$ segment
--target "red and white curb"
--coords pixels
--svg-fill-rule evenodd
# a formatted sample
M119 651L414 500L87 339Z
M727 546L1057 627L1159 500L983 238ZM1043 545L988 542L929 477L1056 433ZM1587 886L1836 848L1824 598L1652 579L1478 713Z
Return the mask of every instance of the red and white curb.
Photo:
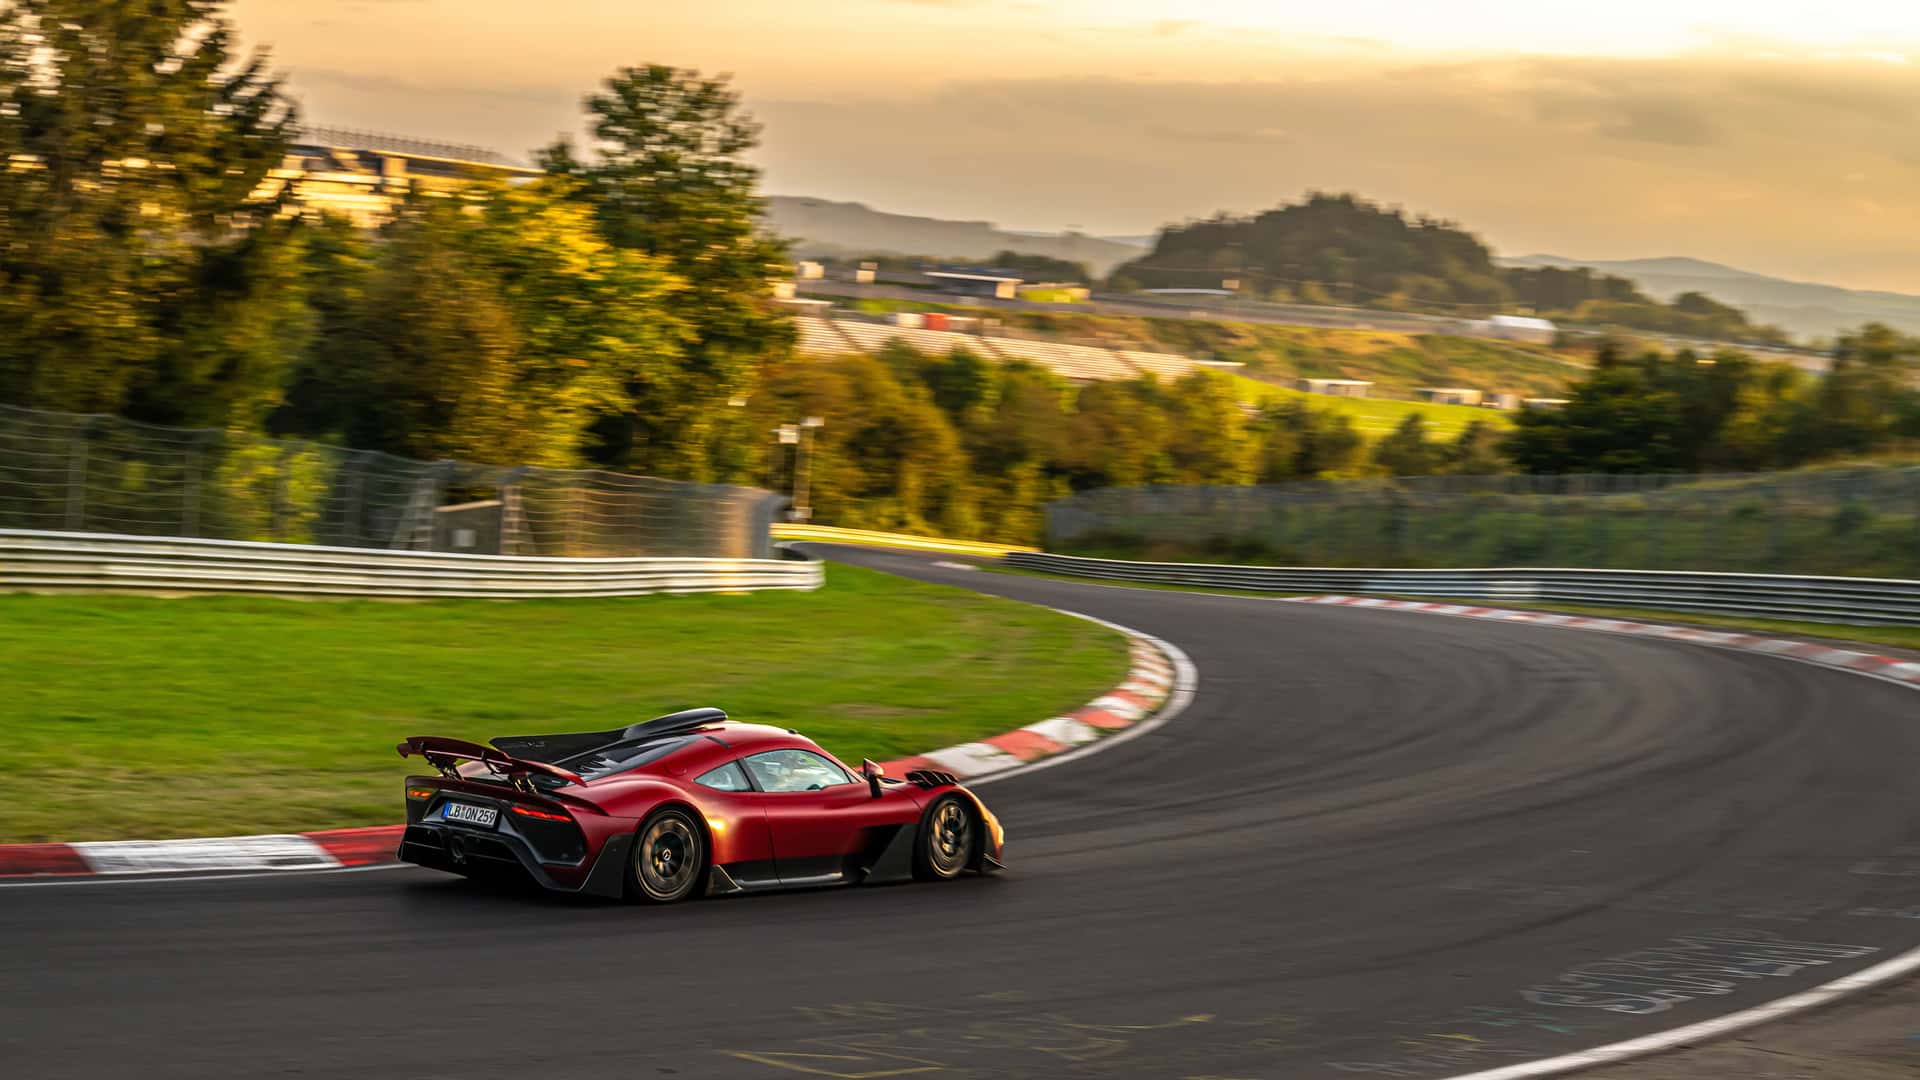
M1131 666L1122 683L1080 709L989 738L882 763L890 776L901 776L910 770L931 768L951 773L963 780L978 783L1108 739L1151 720L1163 723L1172 716L1171 706L1183 709L1195 683L1191 664L1178 649L1158 639L1100 620L1094 620L1128 636Z
M227 874L336 870L391 864L404 826L395 825L298 833L193 839L0 845L0 878L51 881L109 876ZM913 769L930 768L947 771L976 785L1075 758L1156 728L1184 709L1196 682L1192 665L1178 648L1139 632L1076 613L1062 612L1102 624L1129 637L1131 667L1123 683L1081 709L990 738L883 763L889 776L901 776Z
M338 869L390 863L404 826L396 825L297 833L148 841L118 841L0 845L0 878L27 877L69 878L91 876L260 871L306 871Z
M1920 687L1920 661L1877 655L1827 645L1731 631L1716 631L1611 618L1512 610L1468 605L1337 595L1286 598L1285 602L1346 606L1447 615L1682 641L1791 659L1810 664L1868 675L1908 686Z

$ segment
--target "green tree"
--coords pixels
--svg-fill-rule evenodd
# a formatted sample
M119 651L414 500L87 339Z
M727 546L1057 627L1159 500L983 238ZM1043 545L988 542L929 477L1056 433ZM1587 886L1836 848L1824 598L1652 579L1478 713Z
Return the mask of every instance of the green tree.
M320 328L312 353L296 370L289 406L276 419L281 430L414 457L464 459L501 464L579 465L586 457L594 417L639 403L658 418L694 429L716 421L712 413L688 411L690 373L682 352L689 333L676 314L683 286L661 260L607 244L565 178L511 188L476 189L465 204L425 198L407 203L372 245L337 224L316 228L308 262Z
M1425 418L1418 411L1407 414L1394 430L1375 445L1371 456L1374 463L1393 476L1414 476L1429 475L1437 471L1442 459L1442 450L1428 439Z
M1441 471L1449 474L1475 476L1500 474L1511 471L1511 465L1501 453L1501 447L1506 436L1487 421L1473 420L1452 441L1439 448Z
M235 63L223 0L145 0L138 4L74 0L18 0L0 7L0 178L0 396L14 403L87 411L116 411L165 422L252 424L272 405L303 326L287 226L276 222L277 204L254 194L284 152L294 112L261 56Z
M1245 419L1230 379L1212 372L1198 371L1176 381L1170 389L1167 400L1169 427L1167 449L1172 482L1206 484L1250 484L1256 477L1255 446L1246 434Z
M580 179L579 196L593 205L602 232L614 246L659 258L687 285L679 305L691 334L686 378L675 388L682 397L663 411L660 396L640 394L626 408L604 415L598 427L601 459L608 464L700 479L715 475L716 449L712 441L727 402L750 392L756 360L791 343L791 325L767 304L770 277L788 258L783 245L760 228L759 171L744 160L758 140L760 126L740 108L738 95L724 78L707 78L692 70L654 64L620 70L585 101L594 137L590 155L582 158L564 138L541 155L548 171Z

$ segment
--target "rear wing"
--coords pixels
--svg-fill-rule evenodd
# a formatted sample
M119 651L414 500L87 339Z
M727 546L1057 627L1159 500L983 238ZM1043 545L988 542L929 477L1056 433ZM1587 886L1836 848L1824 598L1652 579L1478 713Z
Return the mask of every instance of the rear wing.
M517 788L530 787L532 776L536 774L555 778L573 785L585 785L584 779L569 770L544 762L515 758L497 749L458 739L427 736L413 736L396 746L401 757L418 755L449 779L460 779L457 766L463 762L479 762L494 774L505 778Z

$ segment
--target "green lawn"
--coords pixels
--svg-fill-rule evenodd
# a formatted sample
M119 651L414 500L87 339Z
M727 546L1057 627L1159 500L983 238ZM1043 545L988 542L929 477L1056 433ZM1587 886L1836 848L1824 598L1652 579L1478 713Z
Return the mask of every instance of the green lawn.
M607 728L690 706L718 705L741 719L797 727L845 759L889 758L1003 731L1077 707L1119 682L1127 667L1125 639L1101 627L1030 606L834 564L820 592L552 601L316 602L251 598L0 595L0 729L7 736L0 785L9 797L0 821L0 842L164 837L391 823L401 817L400 780L409 770L393 745L412 733L468 737Z
M1473 422L1481 421L1501 430L1512 426L1511 414L1505 411L1480 407L1373 398L1353 398L1309 393L1234 374L1238 397L1250 404L1259 404L1272 400L1305 399L1315 408L1348 416L1357 431L1371 441L1390 433L1412 412L1424 416L1429 439L1452 439Z

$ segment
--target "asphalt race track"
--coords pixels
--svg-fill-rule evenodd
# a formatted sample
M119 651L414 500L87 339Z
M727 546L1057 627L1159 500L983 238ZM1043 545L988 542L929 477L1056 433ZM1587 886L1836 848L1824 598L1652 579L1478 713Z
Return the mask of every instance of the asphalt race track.
M1194 705L1166 727L1101 754L982 789L1009 829L1009 873L956 883L749 897L651 909L485 890L421 870L0 889L0 1071L11 1077L599 1078L808 1076L1289 1078L1454 1076L1652 1033L1776 999L1920 947L1920 704L1912 690L1790 662L1675 643L1431 616L1094 586L934 567L930 557L835 548L835 557L1100 616L1170 640L1192 656L1201 678Z

